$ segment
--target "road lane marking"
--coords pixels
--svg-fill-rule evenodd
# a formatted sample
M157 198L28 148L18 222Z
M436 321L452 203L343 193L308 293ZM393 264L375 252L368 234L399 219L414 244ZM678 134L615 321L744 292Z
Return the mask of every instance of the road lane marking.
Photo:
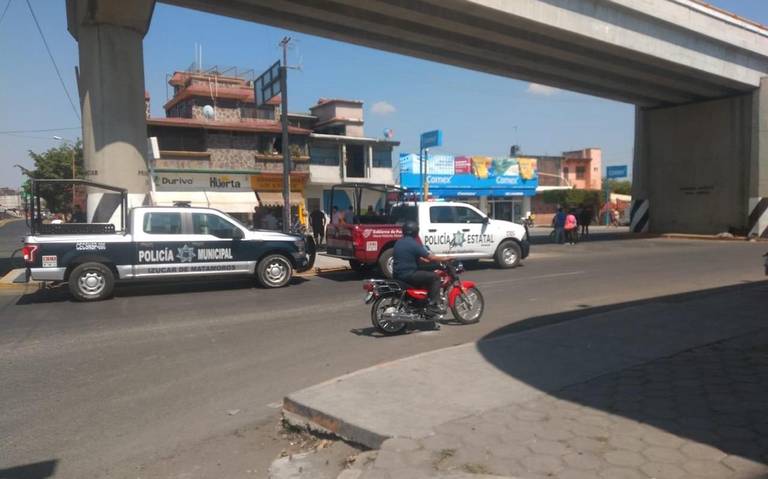
M554 278L568 276L580 275L586 273L583 271L575 271L573 272L555 273L551 274L535 276L509 279L493 281L485 282L478 282L479 285L484 286L516 282L533 280Z

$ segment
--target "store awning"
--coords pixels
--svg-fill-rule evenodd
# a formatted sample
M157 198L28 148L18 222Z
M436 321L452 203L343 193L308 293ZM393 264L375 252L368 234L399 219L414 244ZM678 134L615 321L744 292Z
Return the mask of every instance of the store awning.
M208 207L209 204L205 192L201 191L152 191L150 194L152 200L152 204L156 206L173 206L180 202L189 204L189 206L198 207Z
M252 213L255 207L259 206L258 200L254 192L204 192L208 199L208 203L209 207L228 213Z
M258 195L262 206L283 206L284 204L282 192L259 192ZM292 191L290 194L290 200L292 206L304 205L304 197L302 192L298 192Z
M197 207L208 207L213 208L230 213L251 213L259 204L254 192L217 192L195 191L154 191L150 193L152 200L152 204L158 206L173 206L179 203L186 203L190 206Z

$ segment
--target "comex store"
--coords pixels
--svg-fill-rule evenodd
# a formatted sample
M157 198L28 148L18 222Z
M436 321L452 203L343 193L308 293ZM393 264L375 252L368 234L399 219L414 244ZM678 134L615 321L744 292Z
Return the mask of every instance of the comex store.
M429 155L425 162L427 167L427 181L430 199L459 201L472 204L488 214L491 218L517 222L531 212L531 198L535 195L538 182L536 158L515 157L457 156L439 154L441 155ZM422 192L422 176L420 172L421 159L415 154L400 154L400 181L402 187L414 192Z

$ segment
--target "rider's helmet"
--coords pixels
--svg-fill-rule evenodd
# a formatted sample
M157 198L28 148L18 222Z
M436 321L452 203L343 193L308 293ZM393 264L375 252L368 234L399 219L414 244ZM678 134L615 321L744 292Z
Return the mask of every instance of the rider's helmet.
M409 220L404 223L402 227L402 231L404 236L409 236L414 237L418 236L419 230L419 226L415 221Z

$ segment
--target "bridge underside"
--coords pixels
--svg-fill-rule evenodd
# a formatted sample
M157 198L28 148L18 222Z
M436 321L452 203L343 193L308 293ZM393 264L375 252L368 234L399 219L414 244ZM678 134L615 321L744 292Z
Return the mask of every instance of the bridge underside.
M686 31L680 26L656 18L666 12L628 8L622 1L552 0L499 2L476 0L311 0L161 0L167 3L290 29L333 39L512 78L534 82L647 107L686 103L728 96L754 89L757 83L754 68L768 70L768 57L743 48L756 39L739 31L739 42L724 41L704 33ZM662 1L652 1L672 8L669 14L677 14L677 5ZM715 27L720 22L700 16ZM688 61L693 57L701 57L699 62Z

